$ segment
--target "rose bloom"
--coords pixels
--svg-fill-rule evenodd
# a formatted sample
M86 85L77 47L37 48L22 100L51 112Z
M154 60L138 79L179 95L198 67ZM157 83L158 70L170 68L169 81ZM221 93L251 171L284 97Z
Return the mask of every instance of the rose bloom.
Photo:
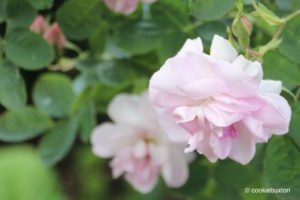
M186 154L183 152L184 148L184 144L179 144L169 140L163 132L158 123L158 116L156 111L148 99L148 92L140 96L121 94L115 97L110 104L108 108L108 114L114 123L104 123L95 128L91 136L92 150L97 156L105 158L113 158L110 164L113 171L113 177L117 178L124 174L127 181L132 184L135 189L143 193L147 193L153 189L157 181L159 175L161 174L166 183L170 187L180 187L185 183L188 177L188 163L192 158L192 154Z
M53 23L50 28L46 31L44 35L44 39L50 44L52 45L56 45L57 47L61 49L64 48L67 42L67 40L65 36L61 30L58 24L59 23Z
M105 0L104 1L108 8L114 11L114 12L121 13L127 15L128 15L134 12L135 11L137 6L139 2L139 0ZM142 3L146 3L149 4L154 2L157 0L140 0Z
M281 135L287 133L291 115L291 110L286 100L280 96L281 88L281 82L272 80L262 80L263 74L261 63L248 60L237 52L228 41L216 34L213 39L209 55L203 52L202 42L200 38L192 40L188 39L182 48L176 56L167 60L160 70L153 75L150 81L150 88L149 93L151 101L162 110L160 117L161 125L170 138L175 141L185 141L188 145L184 152L190 152L195 150L199 153L205 155L211 162L215 162L219 159L224 159L228 157L242 164L247 164L255 156L255 143L267 142L272 135Z

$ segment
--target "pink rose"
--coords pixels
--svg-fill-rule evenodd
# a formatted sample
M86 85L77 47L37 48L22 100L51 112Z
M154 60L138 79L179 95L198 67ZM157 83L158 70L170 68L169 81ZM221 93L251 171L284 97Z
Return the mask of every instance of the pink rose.
M209 55L203 52L202 42L200 38L193 40L188 39L182 48L176 56L167 60L160 70L153 75L150 81L150 99L161 110L160 119L161 124L170 139L188 143L185 152L195 151L206 156L211 162L215 162L219 159L224 159L228 157L242 164L247 164L255 156L255 143L267 142L272 134L279 135L287 133L291 115L291 110L286 100L280 96L281 88L281 81L262 80L263 74L261 64L247 60L235 50L229 42L216 34L213 39Z
M44 17L42 15L38 15L33 22L30 27L30 30L33 32L40 34L42 34L46 32L49 26L47 22L46 22Z
M157 117L157 113L148 100L148 94L144 93L143 95L139 96L123 94L119 95L113 99L108 109L108 114L114 123L104 123L95 128L91 136L91 140L93 151L96 155L106 158L112 157L111 165L113 172L113 177L117 178L125 173L125 179L137 190L144 193L151 191L155 185L160 174L161 174L167 185L171 187L180 187L185 183L188 177L188 163L191 159L191 154L184 154L184 145L170 141L162 131L159 125Z
M61 49L65 46L67 42L66 38L62 32L58 24L59 23L53 23L51 27L45 32L44 37L45 40L49 42L48 43L52 45L56 45Z

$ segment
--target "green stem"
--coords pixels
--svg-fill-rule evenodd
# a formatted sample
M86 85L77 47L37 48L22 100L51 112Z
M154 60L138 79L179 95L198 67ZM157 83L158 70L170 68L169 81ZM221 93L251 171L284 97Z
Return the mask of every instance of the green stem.
M293 99L296 104L297 100L297 96L295 95L293 94L295 93L293 93L288 89L286 87L282 87L282 91L283 91L290 95Z
M300 14L300 10L298 10L292 13L286 17L284 19L285 23L286 23L292 19Z
M299 84L295 97L296 95L296 97L297 102L300 97L300 86Z

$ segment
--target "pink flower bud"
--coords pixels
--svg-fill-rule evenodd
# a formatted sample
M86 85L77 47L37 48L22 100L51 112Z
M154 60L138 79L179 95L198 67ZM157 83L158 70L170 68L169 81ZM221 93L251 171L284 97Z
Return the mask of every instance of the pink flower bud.
M130 14L135 11L136 8L138 3L138 0L104 0L104 1L108 8L114 11L114 12L121 13L126 15Z
M248 18L244 16L242 16L241 19L242 23L248 32L249 33L253 32L252 31L252 26L251 22L249 22Z
M41 33L45 33L47 30L49 26L48 25L48 24L45 19L42 15L38 15L33 22L30 27L30 29L31 31L39 34Z
M59 23L53 23L51 27L46 31L44 35L44 39L48 41L48 43L52 45L56 45L61 49L65 46L67 41L65 36L62 32L58 24Z

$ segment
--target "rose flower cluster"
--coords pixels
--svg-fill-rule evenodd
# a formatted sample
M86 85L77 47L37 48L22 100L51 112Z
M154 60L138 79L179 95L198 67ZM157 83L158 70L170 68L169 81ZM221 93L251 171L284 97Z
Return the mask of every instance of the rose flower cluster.
M273 80L263 80L262 64L256 61L247 60L243 55L239 55L229 41L215 34L211 43L210 54L204 53L201 38L188 39L176 56L169 58L161 68L151 77L149 91L140 96L122 94L116 97L109 106L108 114L114 122L99 125L93 132L91 138L94 153L103 158L113 157L110 165L113 170L113 177L117 178L125 173L125 179L141 192L148 192L152 190L160 174L163 178L169 187L181 187L188 178L188 165L195 155L191 153L195 151L206 157L212 162L222 159L230 158L244 165L250 162L254 156L257 143L267 142L272 135L281 135L288 132L291 115L291 110L287 101L280 95L282 82Z

